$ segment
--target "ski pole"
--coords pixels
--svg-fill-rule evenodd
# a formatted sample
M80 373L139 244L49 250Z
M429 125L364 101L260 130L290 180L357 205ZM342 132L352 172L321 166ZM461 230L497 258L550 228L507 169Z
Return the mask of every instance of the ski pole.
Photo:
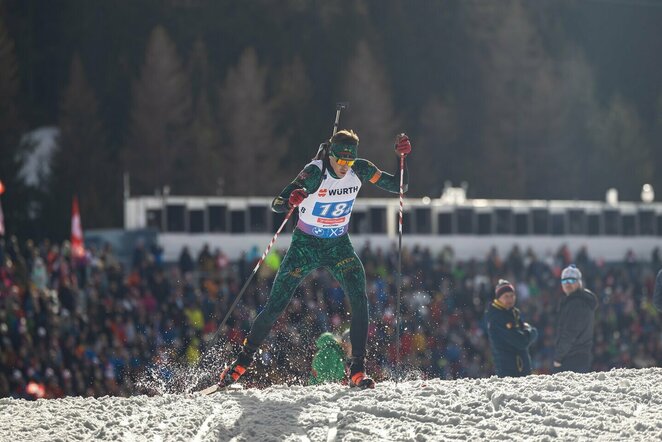
M401 154L400 159L400 175L399 198L399 234L398 257L397 287L396 308L396 356L395 369L396 375L395 380L398 381L400 365L400 331L401 309L400 305L401 301L402 269L402 246L403 224L403 203L404 195L403 186L404 164L404 154Z
M291 207L282 223L272 238L269 244L258 261L249 277L246 281L230 307L226 315L214 334L211 341L212 345L216 342L218 335L236 306L239 300L240 300L249 284L258 270L260 266L268 254L271 248L275 242L278 236L290 218L295 208L296 207Z

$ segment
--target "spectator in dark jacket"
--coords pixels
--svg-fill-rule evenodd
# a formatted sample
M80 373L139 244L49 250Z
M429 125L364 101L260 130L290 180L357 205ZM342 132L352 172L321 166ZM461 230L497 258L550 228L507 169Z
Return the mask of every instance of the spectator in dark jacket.
M598 305L598 300L596 295L583 287L582 275L579 269L574 265L570 265L562 271L561 280L562 289L566 296L561 301L559 305L557 321L555 355L553 364L555 372L570 371L585 373L591 369L594 331L595 312Z
M508 281L500 279L495 290L495 298L486 311L488 333L497 376L503 377L508 376L514 377L530 375L531 371L531 360L528 347L537 339L538 333L536 328L522 321L520 317L520 311L515 307L516 297L514 286Z
M653 302L658 311L662 312L662 269L658 273L656 280L653 298Z

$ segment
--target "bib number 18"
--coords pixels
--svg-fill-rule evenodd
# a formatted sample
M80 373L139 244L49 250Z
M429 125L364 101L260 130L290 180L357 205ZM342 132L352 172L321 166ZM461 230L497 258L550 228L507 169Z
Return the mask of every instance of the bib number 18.
M316 216L327 218L337 218L342 217L348 215L351 211L353 205L353 201L345 201L347 202L324 203L316 203L312 213Z

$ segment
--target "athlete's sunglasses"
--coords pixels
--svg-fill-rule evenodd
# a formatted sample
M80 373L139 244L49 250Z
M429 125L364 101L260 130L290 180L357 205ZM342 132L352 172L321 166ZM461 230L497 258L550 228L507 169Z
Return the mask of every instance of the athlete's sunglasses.
M338 165L345 166L351 167L355 163L355 159L347 159L339 158L334 155L331 152L329 155L334 158Z
M564 278L566 279L562 279L561 282L563 284L573 284L577 282L577 279L575 278Z

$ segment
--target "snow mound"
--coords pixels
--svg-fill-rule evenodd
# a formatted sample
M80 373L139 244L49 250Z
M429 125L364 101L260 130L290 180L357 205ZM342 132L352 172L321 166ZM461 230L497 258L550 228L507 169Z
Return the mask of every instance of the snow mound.
M515 379L506 378L468 379L450 381L434 380L380 383L375 390L357 390L336 384L311 387L274 386L264 390L235 388L207 397L188 394L168 394L161 396L82 398L29 401L0 398L0 439L9 441L96 440L166 441L175 440L210 441L282 441L366 441L511 440L521 441L584 440L662 440L662 368L628 369L586 374L563 373L551 376L544 375Z

